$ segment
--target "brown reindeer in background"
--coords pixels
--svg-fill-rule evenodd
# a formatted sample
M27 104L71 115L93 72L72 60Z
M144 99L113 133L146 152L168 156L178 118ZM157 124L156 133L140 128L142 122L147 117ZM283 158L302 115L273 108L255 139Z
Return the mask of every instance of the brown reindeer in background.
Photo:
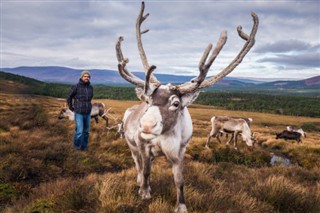
M254 141L253 135L250 129L249 122L242 118L237 118L225 116L215 116L211 118L212 129L209 135L205 146L208 148L208 145L210 141L211 137L215 137L218 141L220 143L221 143L220 138L219 139L221 133L232 134L232 135L231 139L227 142L227 146L233 139L234 141L234 148L238 150L237 143L237 136L240 134L246 143L248 147L252 148L254 144L255 139Z
M99 121L98 117L99 117L103 118L106 122L106 127L108 127L109 123L108 116L107 118L108 111L111 109L106 110L105 105L104 103L93 103L92 105L91 114L91 118L94 118L97 124ZM63 106L58 116L59 119L63 119L65 118L69 120L74 120L74 112L69 109L69 108L65 106L64 108Z
M132 154L138 174L137 181L140 186L139 193L143 199L151 199L150 176L152 160L157 156L161 155L165 155L167 160L171 162L173 174L177 192L177 200L175 212L187 212L184 195L183 165L185 149L192 135L193 130L191 117L187 108L197 97L201 89L209 87L233 71L236 67L243 59L255 43L255 37L258 27L258 18L256 14L252 13L254 23L250 35L245 34L242 30L241 25L237 28L239 36L246 41L240 52L232 62L228 66L215 76L205 79L210 67L226 42L227 36L226 30L222 33L216 46L210 55L212 44L208 45L199 63L199 75L190 81L180 85L171 85L173 84L162 85L152 73L157 68L153 65L149 66L145 52L142 45L141 35L149 30L141 31L141 24L147 18L149 14L144 15L144 2L142 2L141 8L136 23L136 34L139 52L145 71L145 80L140 79L127 70L128 59L123 56L121 48L122 37L119 38L116 44L116 50L118 62L118 69L120 74L123 78L137 87L136 90L137 95L142 102L140 105L130 108L125 117L123 126L124 130L124 135Z

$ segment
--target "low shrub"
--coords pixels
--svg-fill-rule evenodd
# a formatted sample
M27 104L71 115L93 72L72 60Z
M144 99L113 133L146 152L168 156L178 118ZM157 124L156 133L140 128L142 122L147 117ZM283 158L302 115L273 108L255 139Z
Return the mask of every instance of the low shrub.
M12 184L4 183L0 183L0 212L3 207L19 197L19 193Z

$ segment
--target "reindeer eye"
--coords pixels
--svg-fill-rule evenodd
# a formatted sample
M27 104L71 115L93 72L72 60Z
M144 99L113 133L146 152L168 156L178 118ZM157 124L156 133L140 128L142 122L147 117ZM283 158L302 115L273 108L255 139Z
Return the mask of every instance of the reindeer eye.
M180 103L177 101L175 101L172 105L176 107L178 107Z

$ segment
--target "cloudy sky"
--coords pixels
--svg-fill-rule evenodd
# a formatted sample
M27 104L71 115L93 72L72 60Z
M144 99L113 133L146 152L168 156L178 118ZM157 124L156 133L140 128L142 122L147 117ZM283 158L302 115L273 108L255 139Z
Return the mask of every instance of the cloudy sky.
M244 41L237 36L236 27L241 24L244 31L249 33L253 24L251 15L251 11L257 12L260 22L255 45L243 61L229 76L235 77L301 79L320 75L320 4L318 0L310 1L285 0L279 1L273 0L263 1L245 0L205 1L185 0L165 1L146 1L146 12L151 14L143 24L142 29L151 29L148 33L143 35L143 43L149 63L157 66L155 73L167 73L181 75L196 75L198 71L198 64L204 50L210 42L215 45L223 29L228 31L228 39L226 44L211 68L208 75L214 75L229 64L242 48ZM129 1L42 0L1 0L1 67L36 66L62 66L80 69L106 69L117 70L117 61L114 47L118 36L123 36L125 40L122 45L123 54L129 58L128 70L133 71L139 71L143 69L138 53L135 35L135 21L140 8L140 1Z

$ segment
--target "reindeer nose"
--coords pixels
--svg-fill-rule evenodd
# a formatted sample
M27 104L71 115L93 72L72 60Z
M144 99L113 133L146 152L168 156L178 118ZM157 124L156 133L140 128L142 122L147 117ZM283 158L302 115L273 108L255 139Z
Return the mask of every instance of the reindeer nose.
M152 131L157 125L157 121L154 119L149 118L145 118L143 117L140 121L140 128L141 132L146 133L152 133Z

